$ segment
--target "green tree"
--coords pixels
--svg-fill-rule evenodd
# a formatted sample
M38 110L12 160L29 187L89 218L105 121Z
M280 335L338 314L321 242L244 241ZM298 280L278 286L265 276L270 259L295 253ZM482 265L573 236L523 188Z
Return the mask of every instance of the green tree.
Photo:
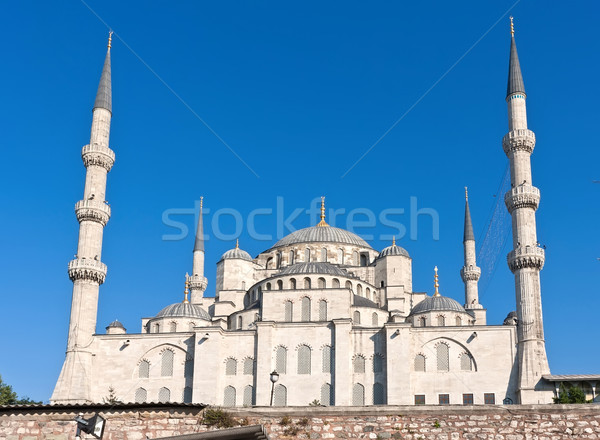
M554 398L554 403L559 404L577 404L586 403L585 394L582 388L576 386L566 387L563 385L560 386L559 396Z
M13 390L11 386L3 382L0 374L0 405L21 405L40 404L43 402L33 401L29 397L25 396L21 398L18 398L17 393Z

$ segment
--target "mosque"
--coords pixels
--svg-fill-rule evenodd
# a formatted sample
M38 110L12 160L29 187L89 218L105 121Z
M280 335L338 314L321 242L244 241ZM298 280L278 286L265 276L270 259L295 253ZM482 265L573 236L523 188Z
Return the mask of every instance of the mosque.
M105 334L97 332L97 311L100 285L104 282L108 268L101 260L103 230L112 214L106 198L106 178L116 159L108 143L112 113L110 39L93 111L90 143L81 152L87 175L83 197L74 208L80 225L77 254L67 267L73 286L72 301L66 358L50 402L55 403L101 402L112 386L119 400L127 402L165 401L230 406L305 406L311 404L343 406L385 405L551 403L554 394L544 342L540 282L545 255L537 240L535 215L541 192L532 183L530 158L535 144L535 134L527 128L526 97L512 25L507 93L508 131L501 143L510 163L511 187L504 199L512 220L513 249L506 258L515 280L516 308L501 325L487 325L485 308L478 300L478 281L481 272L476 261L475 243L467 196L464 225L464 262L460 272L466 288L463 304L440 293L436 267L432 295L412 290L412 260L408 251L395 243L379 251L354 233L327 225L323 199L319 224L290 233L254 258L237 245L218 260L214 298L203 296L208 282L204 275L205 253L201 204L190 276L186 275L184 301L164 307L156 316L143 318L138 332L128 332L118 320L107 325Z

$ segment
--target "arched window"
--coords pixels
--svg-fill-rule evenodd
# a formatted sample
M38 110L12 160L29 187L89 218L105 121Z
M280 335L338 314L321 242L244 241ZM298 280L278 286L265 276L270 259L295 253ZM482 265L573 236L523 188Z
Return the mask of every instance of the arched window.
M445 326L445 316L443 315L438 315L437 318L437 325L440 326Z
M357 295L362 296L363 291L362 286L361 284L358 284L356 288L356 291Z
M373 312L372 315L372 326L378 326L378 314L375 312Z
M240 330L243 328L243 319L241 315L237 317L237 329Z
M360 325L360 318L361 320L360 312L358 311L354 311L353 316L353 318L354 324L359 325Z
M301 301L301 321L305 322L311 320L311 302L310 298L306 297L303 297Z
M192 403L192 388L189 386L185 386L183 392L183 402L186 403Z
M135 393L135 402L138 403L145 403L147 399L147 390L143 388L138 388Z
M350 281L346 281L345 286L345 288L352 290L352 283Z
M337 256L337 260L338 264L344 264L344 253L343 249L338 249Z
M298 349L298 359L297 374L311 374L311 350L309 346L305 345L301 345Z
M310 262L310 250L311 249L307 248L305 250L305 262Z
M327 301L326 301L322 299L322 300L319 301L319 321L327 321Z
M352 263L353 265L358 266L359 264L359 255L357 251L354 251L352 254Z
M282 346L278 346L276 350L275 371L281 374L286 374L287 370L287 349Z
M335 278L333 278L332 283L332 288L340 288L340 283L339 279Z
M170 400L170 391L168 388L164 387L163 387L159 389L158 396L158 401L163 403L171 401Z
M462 318L460 316L456 316L455 322L456 326L462 326Z
M270 283L266 283L266 290L269 291L271 290L271 283L269 282Z
M333 398L333 396L331 384L327 383L324 383L321 387L320 397L320 401L322 405L326 406L330 406L334 405Z
M247 358L244 360L243 369L243 374L246 375L252 375L254 372L254 359L252 358Z
M437 367L438 371L449 371L449 346L444 343L439 343L436 347L437 363Z
M366 360L365 362L365 357L361 355L356 355L353 360L353 369L354 373L365 373L365 366Z
M276 268L281 268L281 263L282 257L281 253L277 253L276 258Z
M193 370L194 364L193 359L188 359L185 361L184 368L184 377L187 378L192 378L193 376Z
M148 378L149 376L150 365L149 361L145 360L144 360L139 364L138 377L141 378Z
M295 278L291 278L290 281L290 289L295 290L296 288L296 280Z
M321 261L323 262L327 262L327 250L326 248L322 248L321 253Z
M422 317L420 318L419 319L419 326L424 327L426 327L427 324L426 317Z
M361 254L360 257L360 266L362 267L366 267L368 264L368 256L365 254Z
M370 288L367 287L365 291L365 294L366 298L370 300L371 298L371 293Z
M166 376L173 376L173 370L174 352L169 349L163 351L161 358L161 376L165 377Z
M426 370L426 360L425 356L421 354L417 354L414 360L414 370L418 372L425 372Z
M287 404L287 389L284 385L280 384L278 384L274 387L273 400L273 405L276 406L286 406Z
M177 323L175 322L171 322L170 325L170 332L176 332L177 330Z
M282 280L278 280L277 283L277 289L279 290L283 290L283 282Z
M383 370L383 356L380 354L375 354L373 357L373 372L376 373L381 373Z
M295 260L295 254L294 250L291 250L289 253L289 265L290 265L294 264Z
M293 302L289 300L285 302L284 311L284 318L285 322L292 322L293 318Z
M249 407L248 406L253 406L254 396L254 390L252 385L248 385L244 388L243 401L243 406Z
M266 262L266 269L272 269L273 263L273 258L271 257L269 257Z
M384 388L383 384L376 382L373 386L373 404L376 405L381 405L385 404L384 393Z
M463 353L460 358L461 370L466 371L472 371L472 360L471 356L467 353Z
M237 373L237 363L236 359L232 358L228 358L226 361L225 372L226 375L236 375Z
M380 284L380 287L383 288L384 288L385 284L383 280L382 280Z
M304 289L310 289L311 287L311 282L310 278L306 277L305 279L304 277Z
M236 405L236 389L232 386L226 386L224 390L224 395L223 406L228 407L232 407Z
M365 397L364 392L364 387L361 383L357 383L353 385L352 394L352 405L355 406L364 406L365 402L364 397Z
M325 373L332 373L333 369L333 361L332 350L331 346L327 345L325 345L322 350L322 372Z
M154 333L159 333L160 331L160 324L158 323L157 322L154 326Z
M320 277L319 279L318 277L318 287L321 289L325 289L326 287L326 280L324 278Z

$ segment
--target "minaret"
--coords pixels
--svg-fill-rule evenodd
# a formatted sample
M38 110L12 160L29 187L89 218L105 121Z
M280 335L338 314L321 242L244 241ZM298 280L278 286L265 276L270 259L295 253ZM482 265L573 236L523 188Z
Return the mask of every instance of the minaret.
M193 262L192 275L190 276L186 274L186 278L190 288L192 304L202 304L204 292L207 286L207 280L204 275L204 267L205 253L204 246L203 223L203 197L201 197L197 228L193 253Z
M463 281L465 285L465 309L480 309L483 307L479 304L478 293L478 283L481 273L481 269L477 266L476 261L475 240L469 207L468 194L467 188L465 186L465 209L464 232L463 240L464 252L464 265L460 272Z
M104 282L108 267L101 261L103 230L110 217L110 208L105 198L107 174L115 162L115 154L109 147L109 136L112 112L111 81L111 65L110 54L112 31L109 35L107 52L93 109L90 143L82 148L82 157L86 170L86 178L83 199L76 203L75 210L80 226L77 254L68 266L69 277L73 282L73 291L67 348L65 362L50 402L76 403L90 402L90 389L92 378L92 357L91 346L96 327L99 286Z
M513 22L511 16L511 40L508 83L506 99L508 106L509 132L503 137L503 148L510 161L511 179L511 190L506 193L505 202L508 210L512 217L513 249L507 256L508 264L515 277L516 296L519 379L517 384L519 403L547 403L548 397L534 392L544 388L540 381L542 375L550 373L546 354L543 327L541 300L540 273L545 261L544 251L537 242L535 212L539 205L540 191L532 185L530 157L535 146L535 134L527 128L526 95L515 43Z

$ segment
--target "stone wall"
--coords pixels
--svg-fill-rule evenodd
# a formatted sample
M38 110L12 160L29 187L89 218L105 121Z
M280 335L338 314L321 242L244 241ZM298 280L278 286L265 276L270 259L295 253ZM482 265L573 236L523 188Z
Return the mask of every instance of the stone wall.
M227 410L237 421L248 425L263 424L272 440L293 438L308 439L349 439L353 438L376 439L438 440L482 439L513 440L600 439L600 405L514 405L510 406L476 406L468 407L450 406L446 407L434 406L417 407L411 406L362 407L326 407L278 408L261 407ZM107 419L104 440L143 440L201 432L213 429L201 424L203 410L201 405L156 404L138 405L126 404L113 407L107 405L63 408L42 407L24 408L0 408L0 439L13 440L66 440L75 438L76 425L73 419L80 409L87 417L97 411Z

